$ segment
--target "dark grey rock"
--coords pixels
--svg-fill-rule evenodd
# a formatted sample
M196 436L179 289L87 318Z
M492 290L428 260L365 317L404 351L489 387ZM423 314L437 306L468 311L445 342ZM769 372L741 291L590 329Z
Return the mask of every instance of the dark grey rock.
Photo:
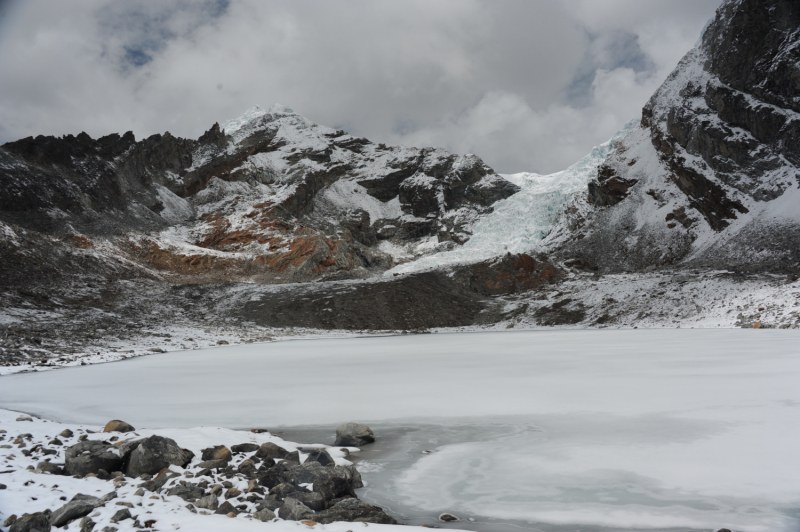
M156 477L141 484L140 487L149 491L155 492L163 487L169 480L180 476L180 474L169 469L166 468L159 472L159 473Z
M286 498L278 511L278 515L281 519L297 521L304 520L310 520L314 518L314 511L296 499L290 498Z
M283 460L289 462L293 462L300 463L299 451L293 451L291 452L286 454Z
M316 449L309 452L307 457L306 462L311 461L317 462L324 466L332 466L336 464L333 459L328 452L324 449Z
M328 524L339 521L350 522L379 523L377 524L397 524L396 520L387 514L379 507L370 505L355 498L348 498L337 503L327 510L314 514L313 520L321 524Z
M447 513L444 513L439 516L440 521L447 522L459 521L460 519L457 517L451 514Z
M45 512L38 512L33 514L25 514L17 519L9 528L8 532L50 532L51 528L48 514Z
M129 509L123 508L115 513L111 518L109 522L115 523L115 524L127 519L132 519L132 516Z
M70 521L87 515L97 507L102 504L101 499L81 494L77 494L67 503L52 513L50 520L50 524L56 527L60 527Z
M361 476L353 466L323 466L317 462L306 462L287 471L285 475L288 482L294 485L313 483L313 491L319 493L324 499L329 500L348 495L354 495L354 490L363 487Z
M276 499L265 498L262 502L257 505L258 510L267 509L274 512L278 510L282 504L283 501Z
M66 438L70 438L73 437L74 434L73 433L70 429L66 429L59 433L59 436Z
M282 462L269 468L265 471L259 468L258 477L258 483L267 488L271 488L285 481L287 472L289 469L288 465L295 465L290 462Z
M254 452L258 450L260 446L254 443L245 443L243 444L233 445L230 450L235 453L247 453Z
M286 497L290 494L300 491L304 491L308 492L309 490L301 488L294 484L285 482L280 484L279 484L274 487L269 489L269 494L270 498L284 499Z
M155 474L170 465L175 465L179 467L185 467L195 455L190 451L180 448L174 440L154 435L140 441L139 445L130 453L130 458L125 471L126 475L130 477L137 477L142 474Z
M240 512L228 501L226 501L220 505L214 513L222 515L228 515L229 513L233 513L237 514Z
M117 471L122 467L123 461L118 448L112 445L98 441L87 441L76 443L65 450L65 470L68 474L84 476L90 473L96 474L100 469L107 471Z
M195 484L190 483L186 481L180 481L180 482L168 490L166 494L180 497L186 501L192 502L203 497L205 493L204 490Z
M286 498L292 498L297 500L316 512L326 509L328 505L325 499L319 493L313 492L306 492L296 491L287 495Z
M266 458L281 459L285 458L287 454L289 454L287 450L271 442L268 442L261 445L257 451L256 456L263 459Z
M351 422L339 426L336 430L336 439L334 445L338 446L355 447L360 447L364 445L375 441L374 433L368 426Z

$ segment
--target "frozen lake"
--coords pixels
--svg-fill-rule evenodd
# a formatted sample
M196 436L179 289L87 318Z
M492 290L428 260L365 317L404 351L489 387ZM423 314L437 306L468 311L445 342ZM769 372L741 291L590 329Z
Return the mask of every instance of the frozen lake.
M796 331L756 330L604 330L442 334L352 339L293 341L163 354L115 363L0 377L0 406L66 422L101 424L116 417L140 427L188 427L202 425L236 428L264 427L286 432L287 439L320 439L339 423L352 420L371 424L380 441L362 452L358 462L369 485L362 496L417 524L445 511L478 520L458 527L475 529L592 530L601 525L617 529L730 529L757 532L798 532L800 526L800 336Z

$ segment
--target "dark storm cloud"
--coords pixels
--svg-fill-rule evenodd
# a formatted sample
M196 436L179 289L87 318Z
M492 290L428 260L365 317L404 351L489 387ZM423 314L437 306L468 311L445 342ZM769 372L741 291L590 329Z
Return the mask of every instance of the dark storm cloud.
M561 2L494 0L422 0L282 1L82 0L67 2L31 0L0 4L0 142L29 135L74 133L85 130L94 136L131 129L140 137L167 130L178 135L196 137L215 122L234 117L255 104L285 103L316 122L342 128L379 142L440 146L459 152L475 152L500 171L555 171L575 161L640 113L641 106L696 40L705 21L712 16L718 0L572 0Z

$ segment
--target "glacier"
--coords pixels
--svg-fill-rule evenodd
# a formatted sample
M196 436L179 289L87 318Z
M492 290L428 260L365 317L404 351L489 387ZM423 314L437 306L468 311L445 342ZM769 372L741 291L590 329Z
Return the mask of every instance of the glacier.
M481 218L474 224L472 237L463 245L455 249L428 255L416 260L398 265L384 274L388 276L437 268L450 265L475 262L488 259L508 253L529 253L539 251L544 240L550 235L555 223L565 207L577 195L585 192L590 181L595 178L599 167L617 147L618 143L636 124L637 120L631 120L607 142L593 148L591 152L576 163L562 171L547 175L525 172L500 176L521 187L520 191L505 200L501 200L493 205L493 212Z

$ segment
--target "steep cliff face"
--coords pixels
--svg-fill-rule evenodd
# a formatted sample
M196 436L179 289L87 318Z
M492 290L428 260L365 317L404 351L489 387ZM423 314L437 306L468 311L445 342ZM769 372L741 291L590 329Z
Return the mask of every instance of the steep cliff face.
M688 53L643 109L641 123L620 140L620 146L602 166L587 192L589 221L582 227L581 240L570 242L562 252L587 256L607 269L628 270L678 263L709 266L772 269L796 268L800 260L800 88L800 4L790 0L727 0L721 5L697 47Z
M85 134L57 138L40 136L6 144L0 150L0 220L71 242L76 235L103 246L94 246L99 254L112 247L114 255L140 264L143 268L195 281L248 280L263 282L305 280L334 276L359 277L388 269L398 260L458 245L469 238L471 225L497 201L519 190L473 155L457 156L439 149L388 147L313 123L284 107L276 106L268 110L256 107L238 119L214 126L197 140L177 138L165 132L137 142L131 133L94 139Z

